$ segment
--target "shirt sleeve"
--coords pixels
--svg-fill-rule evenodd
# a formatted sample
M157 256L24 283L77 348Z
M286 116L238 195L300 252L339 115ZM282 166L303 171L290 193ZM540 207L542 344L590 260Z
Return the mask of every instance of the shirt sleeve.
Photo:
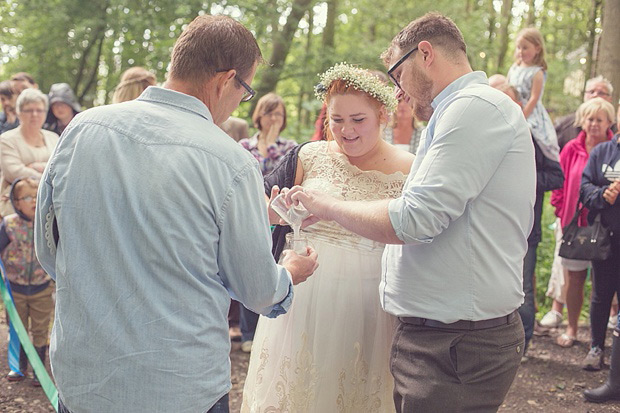
M51 173L51 161L47 166L40 183L38 191L36 211L34 227L35 233L35 249L38 260L45 271L55 280L56 278L56 254L57 242L54 236L54 229L56 217L52 200L53 191Z
M601 151L594 148L591 153L587 163L583 171L580 188L580 199L589 210L593 211L606 209L612 206L603 198L603 194L607 186L598 186L595 182L599 181L598 172L600 169L601 161L600 157Z
M437 121L433 138L412 179L407 182L402 196L391 201L388 208L389 216L397 237L406 243L427 243L446 229L450 222L460 217L469 203L477 197L490 180L505 156L513 140L507 137L515 135L515 131L496 107L481 99L463 97L454 101L450 105ZM480 129L480 121L484 116L485 122L484 134Z
M292 303L293 289L290 275L285 268L275 263L271 253L271 236L263 190L263 182L262 175L256 164L253 162L236 176L222 208L221 218L218 224L220 231L218 261L221 278L233 297L237 299L249 309L269 317L274 317L287 311Z

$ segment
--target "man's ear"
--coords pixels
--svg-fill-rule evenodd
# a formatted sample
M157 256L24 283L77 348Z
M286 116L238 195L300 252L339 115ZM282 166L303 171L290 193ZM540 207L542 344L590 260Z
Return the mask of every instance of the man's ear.
M436 52L431 43L427 41L421 41L418 46L418 50L420 53L423 61L423 65L426 67L430 66L436 57Z
M230 86L231 82L234 82L235 77L236 73L236 70L232 69L228 71L216 73L215 78L216 95L218 99L221 99Z

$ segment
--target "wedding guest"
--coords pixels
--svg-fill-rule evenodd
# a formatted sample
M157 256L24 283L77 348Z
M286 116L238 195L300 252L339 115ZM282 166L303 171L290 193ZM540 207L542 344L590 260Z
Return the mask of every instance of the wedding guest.
M44 128L54 132L60 136L69 123L77 114L81 112L81 108L73 91L67 83L56 83L51 86L48 96L50 106Z
M221 125L222 130L225 132L237 142L243 139L249 139L249 127L247 122L243 119L231 116Z
M593 291L591 309L593 346L595 338L595 322L596 324L596 341L604 346L604 331L601 336L601 326L600 321L608 312L612 294L620 292L620 279L618 272L620 268L620 200L618 196L620 192L620 134L616 135L611 141L600 144L592 150L581 181L581 198L590 211L588 218L590 224L595 216L600 213L602 223L612 231L611 240L611 253L609 259L602 261L592 261L595 277L593 281ZM611 353L609 377L604 385L594 389L585 391L584 395L587 400L593 402L602 402L614 399L620 399L620 325L617 325L613 333L613 344ZM620 115L616 118L620 121Z
M274 93L268 93L259 100L254 111L252 118L254 125L259 131L248 139L243 139L238 142L255 157L260 165L263 175L269 174L285 155L289 151L297 145L295 141L283 138L279 135L286 127L287 114L283 99ZM250 353L259 315L241 305L240 310L240 327L242 338L241 350Z
M590 151L597 145L611 139L613 134L609 128L614 118L613 105L601 98L594 98L583 103L578 109L575 122L580 125L582 130L576 138L568 142L561 152L560 157L560 164L564 173L565 179L563 187L552 192L551 203L555 208L555 214L560 220L561 229L566 227L574 217L579 200L579 190L583 171L589 157ZM592 266L590 261L561 258L562 267L567 271L566 305L568 316L568 325L565 332L558 336L556 343L562 347L571 347L577 339L578 322L584 298L584 287L588 269ZM593 347L584 360L582 366L587 369L596 369L603 355L600 347ZM587 208L583 210L579 220L579 225L586 225Z
M37 89L29 88L22 92L17 99L16 110L20 123L18 127L0 135L0 166L1 174L0 192L3 196L0 200L0 213L2 217L15 212L9 198L9 194L12 183L18 178L25 177L31 177L40 178L50 157L58 142L59 136L53 132L42 129L48 108L48 97Z
M151 72L141 67L136 66L128 69L121 75L120 83L116 86L111 103L119 103L135 99L149 86L153 86L157 84L156 76Z
M363 412L393 412L392 392L393 382L389 372L390 345L395 321L394 317L382 311L377 293L381 271L381 257L384 245L359 236L332 222L320 222L302 232L319 253L319 268L312 278L295 290L295 300L288 314L275 320L260 318L255 338L243 395L242 412L271 411L335 412L339 410ZM311 142L292 150L265 180L265 193L270 194L273 187L289 187L294 184L309 188L325 190L339 199L350 200L371 200L391 198L399 194L414 157L410 154L383 141L382 131L397 103L391 88L385 85L369 71L344 64L338 64L321 75L319 97L327 106L327 141Z
M0 103L3 109L2 118L0 121L0 134L15 128L19 125L19 122L15 108L16 102L18 95L13 88L11 81L7 80L0 83Z
M44 269L57 281L56 309L51 341L51 363L59 398L59 412L228 412L228 393L231 387L227 314L232 294L254 311L274 317L287 311L293 298L293 285L304 281L316 268L316 253L309 247L305 258L288 250L280 267L270 254L270 232L260 170L255 159L219 128L241 102L250 100L255 93L250 85L262 56L252 33L229 16L198 16L187 26L173 47L168 79L164 87L149 87L136 100L89 109L76 117L68 127L42 180L38 195L35 234L36 253Z
M399 102L395 113L388 125L384 131L386 142L390 143L401 149L405 150L413 154L416 153L423 133L424 127L418 124L413 114L412 108L406 100L401 98Z
M399 317L392 348L391 369L394 379L394 400L397 412L497 411L515 377L523 353L524 333L517 309L523 304L522 267L532 223L535 194L534 151L527 123L520 108L504 94L490 87L484 72L473 72L467 58L466 46L461 32L451 20L437 13L429 13L412 22L397 35L384 55L393 82L413 101L415 117L429 122L401 196L394 199L372 201L344 201L314 189L294 187L286 194L289 201L302 203L313 215L305 224L320 220L335 221L346 229L367 238L386 243L380 292L381 304L387 312Z

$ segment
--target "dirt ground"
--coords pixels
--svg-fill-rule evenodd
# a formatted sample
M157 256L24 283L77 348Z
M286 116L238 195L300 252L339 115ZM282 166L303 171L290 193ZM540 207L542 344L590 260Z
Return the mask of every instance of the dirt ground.
M581 395L584 389L598 385L604 381L608 373L607 368L600 372L588 372L581 369L580 364L588 349L589 331L587 326L582 326L578 336L579 342L571 349L563 349L554 344L555 337L562 330L551 330L548 336L535 336L528 354L528 360L521 365L516 379L502 407L499 412L544 412L548 413L571 412L620 412L620 402L601 405L586 403ZM0 382L0 412L21 412L36 413L53 411L41 389L31 387L31 374L27 380L17 383L10 383L3 378ZM231 412L238 412L240 408L242 390L249 359L249 355L241 352L239 343L233 343L231 354L233 388L230 395L230 404ZM6 344L7 326L2 319L0 323L0 362L3 374L6 370L7 349ZM609 337L608 345L612 344Z

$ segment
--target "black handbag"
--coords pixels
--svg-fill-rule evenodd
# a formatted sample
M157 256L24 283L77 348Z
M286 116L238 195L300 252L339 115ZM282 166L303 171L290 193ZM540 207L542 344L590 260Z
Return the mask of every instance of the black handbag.
M608 259L611 253L611 244L610 239L612 232L601 223L601 218L600 213L597 214L592 225L584 227L579 227L578 224L579 217L584 207L579 208L578 203L575 215L569 224L563 228L563 234L559 252L559 256L564 258L580 260L593 260L600 261Z

